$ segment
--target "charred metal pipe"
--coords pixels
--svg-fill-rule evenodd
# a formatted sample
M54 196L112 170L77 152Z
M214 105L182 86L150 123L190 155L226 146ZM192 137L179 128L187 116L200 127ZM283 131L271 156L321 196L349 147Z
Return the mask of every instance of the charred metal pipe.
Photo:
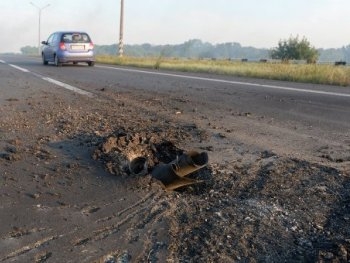
M162 182L166 189L171 191L181 187L201 182L192 179L180 177L175 173L173 164L161 164L157 166L156 166L152 172L152 177L153 177Z
M147 174L148 170L147 165L147 159L144 157L138 157L134 159L129 163L129 169L131 174L134 175L142 176Z
M179 158L171 163L175 172L178 176L183 177L188 175L204 167L208 164L208 154L205 152L199 153L195 151L192 151L182 155Z
M163 183L163 184L167 190L173 190L184 186L202 182L203 181L199 181L184 177L206 166L208 162L208 155L204 152L200 153L193 151L190 152L182 155L178 158L172 162L168 164L161 164L155 167L152 172L152 176Z

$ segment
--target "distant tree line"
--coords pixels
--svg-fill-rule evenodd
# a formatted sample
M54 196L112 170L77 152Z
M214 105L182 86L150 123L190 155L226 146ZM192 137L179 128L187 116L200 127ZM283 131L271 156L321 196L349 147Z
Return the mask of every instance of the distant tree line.
M29 55L37 55L38 53L38 47L24 46L26 47L22 47L20 50L22 54Z
M265 58L269 57L269 49L259 49L252 47L243 47L238 43L226 43L213 45L207 42L204 42L198 39L192 39L181 44L173 45L153 45L149 44L131 45L124 45L124 54L128 56L137 56L135 57L150 56L179 57L186 58L214 58L218 59L237 58L245 58L250 59ZM117 45L96 45L96 54L117 54L118 50Z
M350 45L335 49L314 49L306 38L291 37L288 39L279 41L278 46L272 49L262 49L251 47L243 47L238 43L234 42L217 44L213 44L196 39L189 40L181 44L171 45L154 45L150 44L124 45L124 54L128 56L142 57L153 56L188 58L196 58L203 59L207 58L214 59L240 59L255 60L255 61L273 58L285 60L292 59L302 59L311 62L326 62L345 61L350 64ZM95 45L96 54L100 54L113 55L118 54L118 48L116 44L111 45ZM28 55L37 54L37 47L26 46L20 49L22 53Z

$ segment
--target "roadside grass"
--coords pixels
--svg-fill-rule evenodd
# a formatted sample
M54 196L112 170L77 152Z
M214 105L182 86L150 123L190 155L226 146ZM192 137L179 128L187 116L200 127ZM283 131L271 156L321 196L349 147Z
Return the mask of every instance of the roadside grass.
M154 57L141 58L137 57L124 57L105 55L97 56L97 62L107 64L145 68L181 71L183 72L210 73L235 76L267 79L318 84L324 84L350 87L350 67L329 65L313 64L295 64L264 62L245 62L229 60L211 60L189 59Z

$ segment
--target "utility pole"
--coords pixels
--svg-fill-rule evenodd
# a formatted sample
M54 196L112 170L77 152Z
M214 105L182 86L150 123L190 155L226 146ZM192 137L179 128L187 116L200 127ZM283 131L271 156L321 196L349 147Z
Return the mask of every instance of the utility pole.
M41 38L41 14L42 10L50 6L50 4L48 4L42 7L40 7L36 5L32 2L29 3L34 6L34 7L38 9L39 13L39 17L38 30L38 53L40 57L41 53L40 46L41 40L40 42Z
M124 52L123 47L124 43L123 45L124 26L124 0L121 0L121 4L120 17L120 27L119 44L119 56L122 57Z

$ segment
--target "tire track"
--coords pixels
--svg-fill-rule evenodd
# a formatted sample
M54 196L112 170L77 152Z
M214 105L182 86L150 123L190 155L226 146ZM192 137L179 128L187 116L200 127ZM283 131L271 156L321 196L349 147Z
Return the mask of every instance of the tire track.
M36 242L23 247L13 252L12 252L0 260L2 262L6 261L6 260L14 258L29 252L33 250L39 248L53 240L54 240L60 237L56 235L57 236L51 236L44 239L40 240Z
M152 201L157 202L155 201L159 200L163 193L157 194L154 191L145 197L128 207L120 211L115 215L102 218L95 221L98 224L113 220L114 219L118 219L122 216L127 213L125 217L117 223L109 225L105 227L95 230L92 235L82 238L76 240L72 242L73 246L79 246L84 245L91 241L99 241L105 239L114 234L120 231L120 228L127 223L132 221L136 217L139 215L143 217L146 212L149 208ZM136 209L134 212L129 212L133 210Z

